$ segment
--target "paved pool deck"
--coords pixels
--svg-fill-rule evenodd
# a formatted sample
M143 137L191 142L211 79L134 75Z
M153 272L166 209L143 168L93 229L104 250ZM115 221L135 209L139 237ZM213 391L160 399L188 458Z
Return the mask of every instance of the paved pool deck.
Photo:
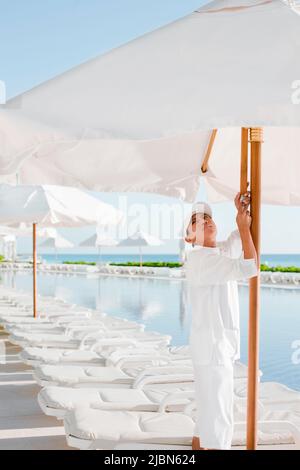
M18 355L21 349L7 341L7 335L2 330L0 333L0 340L5 341L6 355L6 364L0 363L0 450L70 450L66 442L63 424L55 418L44 415L39 406L37 400L37 395L40 389L33 378L32 369L20 361Z

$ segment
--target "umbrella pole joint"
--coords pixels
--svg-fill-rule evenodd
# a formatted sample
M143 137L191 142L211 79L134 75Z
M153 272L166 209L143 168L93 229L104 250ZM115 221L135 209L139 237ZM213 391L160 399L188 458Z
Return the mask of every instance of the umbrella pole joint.
M252 143L256 142L258 143L262 143L264 142L263 137L263 128L259 127L252 127L254 128L250 128L249 135L249 142Z

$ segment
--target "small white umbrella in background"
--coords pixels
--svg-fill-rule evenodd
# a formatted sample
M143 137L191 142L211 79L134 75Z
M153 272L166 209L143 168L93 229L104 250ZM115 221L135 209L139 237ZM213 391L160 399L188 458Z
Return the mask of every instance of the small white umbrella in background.
M98 247L99 264L101 260L101 248L104 247L113 247L117 246L118 242L113 238L106 236L101 236L97 233L86 239L79 244L79 246L86 247Z
M142 231L138 231L131 235L127 238L120 241L117 246L120 247L139 247L140 265L142 268L142 249L143 247L152 246L159 246L163 244L163 242L158 238Z
M39 244L39 247L47 248L51 248L55 250L55 255L56 261L57 263L57 251L58 249L67 248L73 248L74 244L70 241L59 234L58 234L54 237L50 237L46 239L46 240Z
M2 239L3 249L8 248L8 254L10 251L12 255L6 255L5 257L14 261L17 257L17 237L25 237L32 236L32 227L23 224L19 224L21 225L17 228L2 226L0 226L0 236ZM42 238L47 237L56 237L57 233L56 228L37 228L37 236ZM6 243L8 243L8 247L4 247Z
M16 236L13 234L0 234L0 239L2 243L3 257L4 255L5 260L8 260L15 261L16 255Z
M86 225L96 225L104 226L117 224L122 219L122 213L110 205L105 203L83 191L74 188L55 186L29 186L21 185L17 186L5 185L0 185L0 224L8 225L16 228L20 228L20 224L32 224L33 230L33 313L35 318L37 312L36 259L37 261L36 245L37 225L44 227L76 227Z

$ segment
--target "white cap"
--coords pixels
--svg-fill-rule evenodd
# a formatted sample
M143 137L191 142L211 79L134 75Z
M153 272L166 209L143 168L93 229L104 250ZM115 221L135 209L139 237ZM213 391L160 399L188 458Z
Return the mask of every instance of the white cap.
M192 215L197 213L206 214L212 217L212 210L210 206L206 203L201 201L194 203L192 207Z
M192 207L192 211L191 215L188 216L185 221L185 229L186 231L191 221L191 217L195 214L199 213L202 214L206 214L212 217L212 210L210 206L206 203L201 201L197 201L199 202L195 202Z

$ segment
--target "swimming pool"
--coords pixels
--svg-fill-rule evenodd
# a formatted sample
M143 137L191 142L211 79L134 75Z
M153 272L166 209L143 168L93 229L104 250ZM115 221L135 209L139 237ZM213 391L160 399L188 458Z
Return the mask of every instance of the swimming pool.
M190 311L187 300L185 281L119 277L114 276L80 275L68 275L49 273L39 273L38 278L38 289L40 294L49 295L54 295L67 301L91 308L96 308L109 314L135 320L145 324L148 330L153 330L172 335L172 344L177 345L187 344L190 324ZM263 381L278 381L300 391L300 351L300 326L300 289L285 290L285 289L270 287L261 289L261 305L260 366L264 374ZM241 360L247 363L248 287L240 286L241 332ZM30 274L26 272L18 272L14 274L7 272L1 274L1 281L4 285L13 286L30 292L32 285L32 279ZM292 349L293 343L296 348Z

